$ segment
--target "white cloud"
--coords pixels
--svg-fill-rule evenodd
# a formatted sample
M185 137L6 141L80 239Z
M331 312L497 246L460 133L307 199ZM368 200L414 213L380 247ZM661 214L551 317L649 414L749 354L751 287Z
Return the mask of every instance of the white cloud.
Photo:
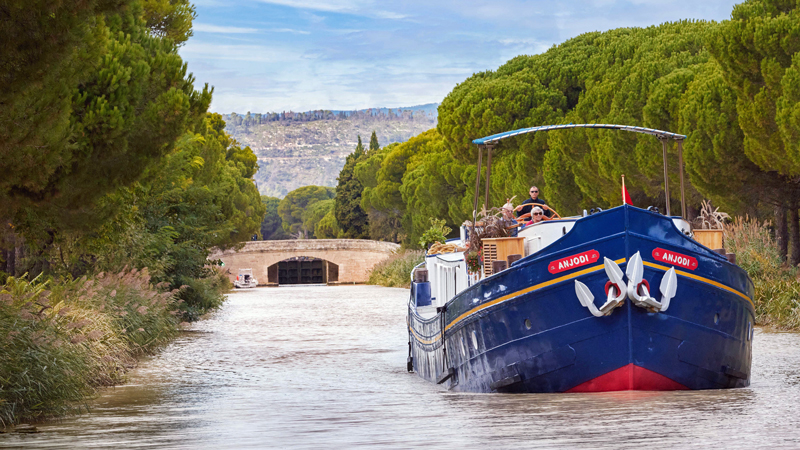
M246 28L227 26L220 26L211 24L203 23L198 23L196 22L192 24L192 30L199 32L217 33L234 34L245 34L256 33L260 30L253 28Z
M385 19L401 19L406 17L406 15L395 12L377 8L374 1L368 0L257 0L263 3L285 6L300 9L326 12L350 14Z
M178 51L184 59L190 61L203 61L207 63L215 61L232 61L264 63L279 63L296 62L302 59L301 55L289 49L276 46L246 45L240 45L220 44L194 41L190 41Z
M308 31L291 29L287 28L282 28L284 29L273 29L267 30L271 32L284 33L298 34L307 35L312 34Z

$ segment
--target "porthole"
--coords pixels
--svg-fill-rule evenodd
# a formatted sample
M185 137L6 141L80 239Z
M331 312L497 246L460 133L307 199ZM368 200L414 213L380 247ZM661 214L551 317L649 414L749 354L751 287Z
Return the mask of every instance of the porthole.
M714 316L714 325L719 324L720 317L718 312Z
M475 331L473 331L472 334L472 342L475 349L478 350L478 343L477 336Z
M748 341L751 341L752 337L753 330L752 325L750 321L748 321L747 331L747 335L746 337Z
M524 324L526 329L529 330L532 328L532 324L530 320L529 319L525 319Z

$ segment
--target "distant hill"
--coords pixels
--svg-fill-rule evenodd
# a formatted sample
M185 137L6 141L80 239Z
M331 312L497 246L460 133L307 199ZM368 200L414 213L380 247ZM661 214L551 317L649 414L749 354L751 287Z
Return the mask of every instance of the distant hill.
M281 198L294 189L305 185L336 186L337 178L347 156L354 151L359 134L366 149L373 129L382 147L391 143L404 141L436 126L438 103L410 107L392 108L372 108L352 111L332 110L320 110L301 112L222 114L227 124L226 131L242 144L250 147L258 157L260 168L255 178L262 194Z

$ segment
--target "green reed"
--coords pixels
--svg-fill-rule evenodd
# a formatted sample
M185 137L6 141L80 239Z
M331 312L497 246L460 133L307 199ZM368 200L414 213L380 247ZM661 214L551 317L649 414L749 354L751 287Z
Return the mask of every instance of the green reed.
M92 279L83 278L71 281L32 280L10 277L0 289L0 401L0 425L8 425L24 420L39 420L84 410L84 401L95 393L98 387L121 383L124 373L136 364L136 356L151 353L174 337L178 331L179 313L179 290L166 291L163 286L152 286L147 270L139 271L133 269L114 274L102 272Z
M753 281L755 289L755 300L756 324L776 329L789 330L800 330L800 280L798 280L798 268L790 266L782 260L768 222L761 222L756 219L737 217L733 222L725 227L724 241L726 250L736 254L738 265L748 272Z
M393 254L390 258L379 263L374 266L370 274L367 284L384 286L389 287L408 287L410 283L411 270L418 264L424 261L425 251L419 250L405 250Z

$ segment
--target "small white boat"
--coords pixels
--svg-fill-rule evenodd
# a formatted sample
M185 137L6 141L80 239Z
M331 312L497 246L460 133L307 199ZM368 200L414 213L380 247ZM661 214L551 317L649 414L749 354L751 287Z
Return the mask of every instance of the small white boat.
M240 269L235 281L234 282L234 288L253 288L258 286L257 280L252 273L252 269L246 268L248 269Z

